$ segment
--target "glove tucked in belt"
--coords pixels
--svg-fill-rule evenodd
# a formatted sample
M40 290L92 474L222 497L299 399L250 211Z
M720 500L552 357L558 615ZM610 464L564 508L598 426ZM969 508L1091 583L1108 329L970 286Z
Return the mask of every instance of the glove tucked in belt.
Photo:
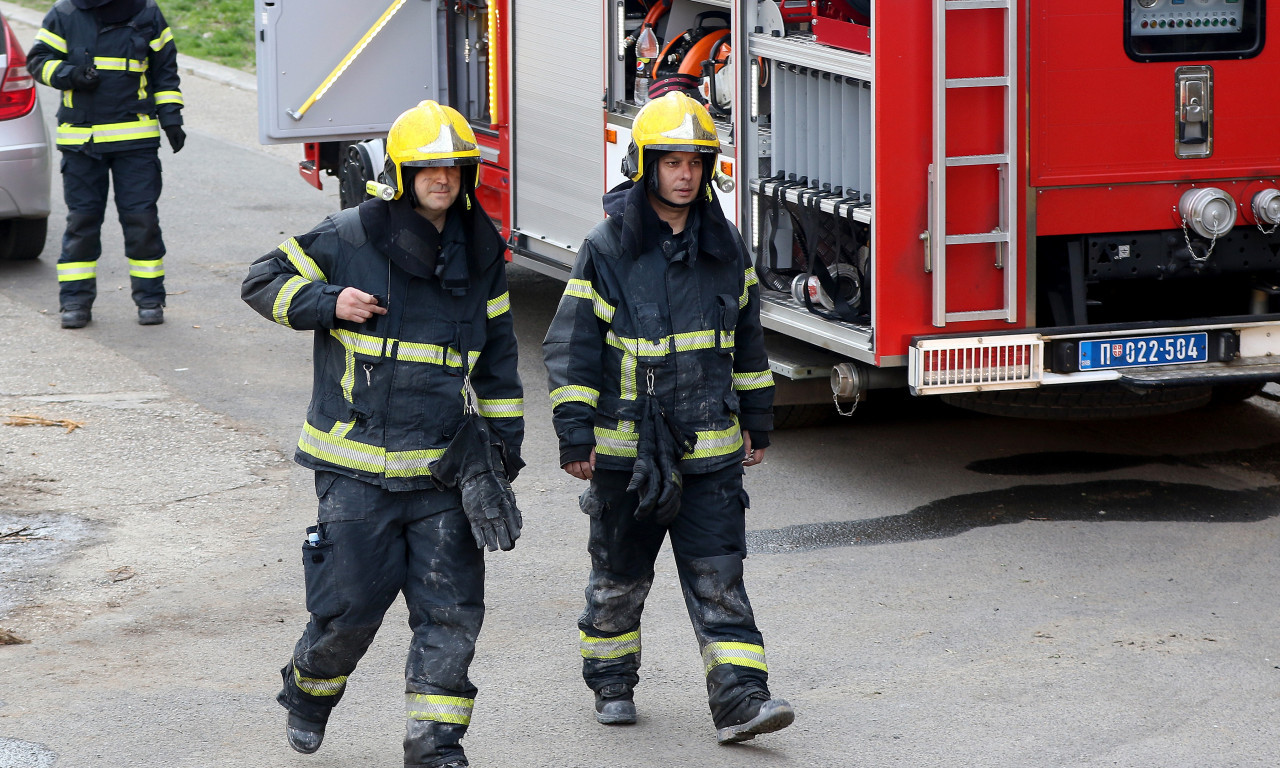
M638 493L640 498L634 515L638 521L650 517L659 525L668 525L679 514L683 487L679 463L685 454L693 451L697 440L696 433L674 422L657 401L656 397L646 397L643 415L638 425L637 457L627 491Z
M486 420L477 414L472 413L467 415L442 457L429 465L433 480L440 486L448 488L458 487L461 492L463 510L468 519L478 548L511 550L522 529L522 517L507 475L501 442L492 437Z

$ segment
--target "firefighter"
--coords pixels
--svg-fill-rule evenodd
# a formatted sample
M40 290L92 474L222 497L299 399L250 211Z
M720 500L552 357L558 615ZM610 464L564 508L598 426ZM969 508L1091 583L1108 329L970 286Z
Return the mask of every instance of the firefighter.
M315 331L313 396L294 459L315 472L319 519L302 550L309 622L282 673L287 740L294 749L307 754L319 748L330 712L397 594L403 591L413 632L406 669L405 766L467 766L461 742L468 727L477 690L467 676L483 617L483 541L464 489L437 487L431 472L463 422L469 389L507 461L499 483L509 497L523 438L522 389L505 273L504 242L474 196L481 153L467 121L454 109L425 100L398 117L388 132L383 180L392 194L331 215L310 232L289 239L253 264L243 284L243 298L261 315L291 329ZM501 524L504 549L519 535L519 519L479 521L481 525Z
M67 222L57 267L62 328L81 328L89 323L96 294L97 261L101 252L100 232L106 209L109 184L113 184L117 212L124 236L132 293L140 325L163 324L165 253L156 206L161 190L160 135L163 130L174 153L181 151L185 142L176 48L171 31L154 0L59 0L45 16L28 59L28 71L40 82L63 91L57 117L56 145L62 154L61 167Z
M630 179L604 196L605 219L587 235L543 345L562 468L571 475L591 482L579 500L590 521L591 568L579 630L584 679L595 694L595 718L603 724L635 723L633 691L639 680L642 609L654 575L653 565L664 538L669 534L686 603L702 655L710 707L719 743L738 742L788 726L795 719L792 707L769 693L764 649L744 587L745 517L744 467L761 463L772 427L773 382L764 348L756 276L738 231L725 219L711 184L720 144L707 108L680 91L651 100L636 117L623 171Z

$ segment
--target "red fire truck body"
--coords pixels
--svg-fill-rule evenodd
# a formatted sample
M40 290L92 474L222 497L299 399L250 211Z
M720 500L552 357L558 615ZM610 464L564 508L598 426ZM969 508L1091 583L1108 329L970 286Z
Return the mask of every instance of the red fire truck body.
M517 263L566 278L582 235L600 215L599 195L623 179L618 169L647 79L659 79L678 61L637 62L635 39L647 23L666 45L729 26L719 58L700 63L723 143L721 201L756 256L774 370L795 383L782 402L828 399L804 383L826 378L845 402L880 387L902 386L1000 412L1089 405L1086 416L1150 412L1250 394L1280 375L1280 234L1280 154L1270 128L1280 123L1280 19L1260 0L818 0L666 0L608 0L602 5L584 0L406 0L432 22L427 95L452 103L471 118L485 151L479 198L510 239ZM334 85L300 121L290 108L331 70L350 39L283 85L289 0L259 1L263 141L307 141L312 182L324 168L342 179L345 205L357 203L382 164L376 137L413 98L411 87L387 95L384 110L335 127L331 113L345 98ZM378 54L395 61L414 52L388 42ZM358 82L358 56L338 75ZM368 21L353 19L351 39Z

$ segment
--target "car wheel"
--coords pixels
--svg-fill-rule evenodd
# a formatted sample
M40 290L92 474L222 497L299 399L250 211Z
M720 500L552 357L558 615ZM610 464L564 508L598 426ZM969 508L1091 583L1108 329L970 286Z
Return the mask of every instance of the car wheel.
M31 260L39 257L44 248L47 232L47 217L37 219L12 219L0 222L0 259L17 260Z

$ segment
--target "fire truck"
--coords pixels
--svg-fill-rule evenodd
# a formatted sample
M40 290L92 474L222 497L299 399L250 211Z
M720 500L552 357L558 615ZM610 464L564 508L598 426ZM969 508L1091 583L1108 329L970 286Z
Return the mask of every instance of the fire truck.
M779 382L780 420L830 417L832 400L846 414L872 391L898 388L998 414L1095 417L1145 415L1249 397L1280 376L1280 159L1274 132L1280 121L1280 23L1259 0L526 0L255 0L261 142L305 144L300 174L316 187L333 175L343 207L365 200L383 165L381 138L399 112L426 97L455 106L472 122L483 152L478 196L510 242L514 263L567 280L580 240L601 217L600 195L624 180L619 168L648 83L682 73L692 76L715 118L723 147L716 174L720 202L754 254L773 371Z

